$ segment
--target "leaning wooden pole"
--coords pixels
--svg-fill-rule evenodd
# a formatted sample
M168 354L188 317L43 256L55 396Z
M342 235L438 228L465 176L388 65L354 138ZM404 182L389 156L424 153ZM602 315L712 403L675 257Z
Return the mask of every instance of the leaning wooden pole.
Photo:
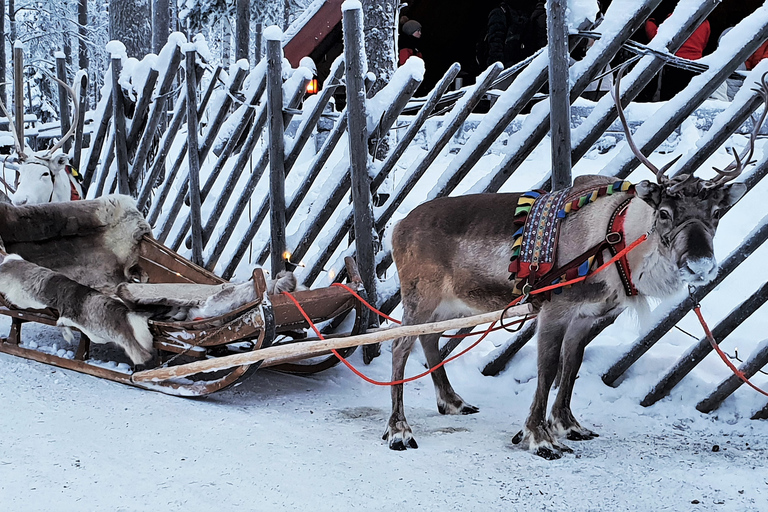
M718 408L723 401L745 383L736 375L731 375L721 383L708 397L701 401L696 405L696 409L703 413L708 413ZM758 349L754 355L738 369L749 379L768 364L768 339L761 341Z
M403 326L378 330L369 333L353 336L323 340L301 342L270 347L240 354L219 357L177 366L148 370L134 373L130 379L134 382L158 382L192 375L203 372L216 371L254 363L268 359L276 359L297 356L313 357L332 350L383 342L405 336L415 336L424 334L441 332L490 323L505 318L520 317L532 313L532 306L528 303L506 309L469 317L448 320L426 324Z
M122 68L122 62L119 56L113 55L111 59L112 67L112 96L114 139L115 152L117 163L117 169L118 189L121 194L130 194L128 179L129 167L127 149L127 135L125 119L122 87L119 81ZM109 169L104 170L105 176Z
M58 83L59 114L60 118L61 134L62 138L70 129L71 125L69 103L69 95L64 85ZM68 83L66 72L66 55L62 52L56 52L55 56L56 64L56 74L58 79L64 83ZM66 153L70 152L72 138L66 140L62 148L63 152Z
M548 70L549 77L550 129L552 164L552 170L551 187L553 191L564 189L571 186L571 175L570 94L568 32L568 27L566 14L567 4L566 0L547 0L547 22L548 44L550 63Z
M24 117L23 94L24 79L23 70L24 62L23 49L23 45L21 41L17 40L14 44L13 52L14 80L14 115L17 137L24 150Z
M361 4L357 2L346 2L342 5L343 13L342 19L346 70L346 93L348 109L348 121L349 153L354 220L355 243L357 262L365 289L372 304L377 303L373 213L370 186L371 179L368 173L368 160L366 112L365 102L366 98L365 81L365 55L363 45L363 21Z
M187 138L189 174L190 211L192 238L192 261L198 265L203 265L202 248L202 234L200 188L199 172L200 168L198 146L198 118L196 100L197 78L195 72L196 49L193 43L184 44L183 50L186 56L186 84L187 110Z
M713 350L709 339L705 336L686 351L668 372L649 392L641 402L641 406L648 407L669 394L672 389L697 365ZM746 300L725 316L723 320L712 329L712 335L718 345L748 318L768 301L768 282L762 286Z
M286 269L286 233L285 168L282 79L282 59L281 50L282 32L276 25L265 30L267 57L267 106L269 126L269 176L270 192L269 196L270 236L270 266L273 277L277 276L279 272Z

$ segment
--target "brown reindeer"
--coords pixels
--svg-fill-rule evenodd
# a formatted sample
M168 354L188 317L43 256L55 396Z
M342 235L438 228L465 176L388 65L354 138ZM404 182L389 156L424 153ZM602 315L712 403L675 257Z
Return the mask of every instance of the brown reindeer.
M646 296L662 298L677 293L683 286L702 284L712 279L718 270L713 250L713 239L720 215L743 196L747 187L741 183L730 183L750 160L759 122L752 135L746 158L733 151L736 161L709 181L689 175L665 176L668 166L658 171L635 147L619 104L617 104L628 142L639 159L656 173L657 183L642 181L631 190L608 195L566 216L561 222L555 265L561 267L596 248L598 258L611 259L608 248L599 244L617 236L611 233L612 218L620 214L624 219L622 238L627 245L647 233L649 238L626 256L628 279L623 280L614 266L552 296L550 300L538 299L538 384L525 428L515 439L541 457L554 460L570 450L557 439L586 440L598 435L578 423L571 410L571 397L590 328L599 321L616 318L627 306L638 305ZM418 206L396 226L392 239L392 251L400 279L404 324L419 324L504 309L519 293L514 292L509 270L513 236L519 227L512 219L521 194L501 193L439 198ZM392 413L383 437L394 451L417 447L403 408L403 385L392 386ZM479 411L455 393L442 366L432 374L440 414L470 414ZM401 380L415 337L397 339L392 346L392 380ZM438 333L419 337L430 368L439 364ZM591 190L617 181L605 176L583 176L576 179L572 190ZM560 366L560 387L552 407L550 418L546 418L548 394ZM768 95L764 79L761 94ZM615 94L618 98L619 76Z

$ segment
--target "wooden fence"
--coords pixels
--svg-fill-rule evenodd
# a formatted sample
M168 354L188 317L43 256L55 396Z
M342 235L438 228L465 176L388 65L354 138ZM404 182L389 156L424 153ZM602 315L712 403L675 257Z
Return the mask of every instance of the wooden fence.
M302 104L309 69L283 69L278 40L270 41L266 58L253 68L240 61L229 70L202 68L194 46L172 38L148 73L132 76L130 115L126 117L126 76L120 73L121 59L113 58L110 76L93 116L90 144L79 159L90 198L117 190L135 196L159 240L226 278L249 275L251 266L268 264L273 272L289 266L306 286L320 286L343 277L343 257L355 253L354 234L363 239L358 257L369 293L384 312L391 312L399 302L399 291L386 238L401 206L462 191L495 192L515 182L515 172L549 132L549 105L539 105L510 136L504 132L547 82L549 59L546 49L509 71L494 64L478 77L476 84L459 91L447 92L460 70L458 64L451 67L425 98L413 99L424 71L413 61L398 69L386 87L364 103L364 71L352 43L361 40L360 12L353 10L343 19L347 52L336 61L320 93ZM570 66L570 101L574 102L623 47L637 53L636 63L624 79L620 102L626 106L655 76L718 3L683 0L648 48L626 43L662 0L614 0L601 26L581 35L596 40L583 59ZM762 6L735 28L744 45L719 47L698 76L650 120L637 127L635 136L639 149L647 155L665 141L768 36L768 7ZM717 279L677 305L671 314L637 339L630 350L606 372L603 380L610 386L688 312L768 238L768 217L763 217L747 240L722 263ZM715 119L695 152L684 156L672 172L690 172L701 166L763 104L760 94L742 95ZM603 97L571 135L571 161L576 164L616 120L616 109L610 96ZM711 349L701 339L660 381L642 402L648 406L667 394ZM502 78L512 85L493 94L495 101L474 134L459 148L449 148L475 107ZM768 299L766 283L713 329L718 343ZM529 325L492 354L482 373L496 375L532 336L536 325ZM404 165L401 157L423 129L429 117L439 113L442 120L419 159ZM502 161L478 180L466 178L501 135L508 138ZM600 173L625 179L640 163L625 147ZM740 384L730 378L698 405L701 411L711 411ZM342 82L347 86L347 108L336 114L325 108ZM751 189L768 173L768 159L763 157L743 179ZM768 343L745 362L745 373L754 374L768 361ZM385 201L374 208L371 201L388 177L394 184ZM436 168L435 161L448 150L456 151L446 168ZM369 156L385 140L389 150L382 160ZM322 139L317 128L321 119L334 121ZM542 172L537 188L548 188L550 175ZM315 133L317 148L304 149ZM595 337L608 325L598 325L592 330ZM754 416L767 417L768 406Z

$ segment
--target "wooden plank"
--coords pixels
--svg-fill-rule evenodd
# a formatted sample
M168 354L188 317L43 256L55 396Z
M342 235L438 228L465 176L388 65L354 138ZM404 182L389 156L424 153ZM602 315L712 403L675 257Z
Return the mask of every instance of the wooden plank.
M569 93L570 89L569 78L568 22L566 14L567 4L566 0L548 0L547 11L547 27L550 64L548 68L549 79L550 125L550 135L552 162L551 190L561 190L571 186L571 163L570 108Z
M70 129L71 125L69 102L69 95L66 88L62 84L58 84L59 113L62 138ZM55 64L57 78L63 82L68 83L66 71L66 58L64 54L57 52L55 59L56 65ZM66 140L62 147L63 153L69 153L71 146L71 138ZM85 113L81 111L83 117Z
M120 57L113 56L111 60L112 66L112 95L114 138L114 144L117 162L117 175L118 189L121 194L129 194L128 175L129 169L127 149L127 134L126 129L122 88L119 81L122 66ZM109 170L105 168L105 173Z
M24 127L24 113L23 96L24 76L23 71L24 63L23 46L20 40L14 41L13 52L14 108L14 112L15 126L19 143L22 145L22 150L25 150Z
M202 230L199 174L200 168L198 145L198 122L196 101L192 101L196 94L197 86L195 71L196 49L192 46L186 50L186 74L187 108L187 135L189 180L190 202L190 213L192 232L192 262L199 265L203 264L202 247Z
M279 272L286 269L286 256L285 181L285 169L284 160L285 156L283 114L281 41L279 39L267 38L267 112L269 123L269 189L270 233L270 267L273 276L277 276Z
M345 338L302 342L265 348L246 353L227 356L166 368L150 370L134 373L132 378L135 383L156 382L193 375L198 373L231 368L245 364L252 364L267 359L279 359L301 355L308 357L333 349L339 349L381 342L401 337L440 332L497 321L502 315L506 318L523 316L532 312L530 303L488 313L469 317L418 325L397 327Z

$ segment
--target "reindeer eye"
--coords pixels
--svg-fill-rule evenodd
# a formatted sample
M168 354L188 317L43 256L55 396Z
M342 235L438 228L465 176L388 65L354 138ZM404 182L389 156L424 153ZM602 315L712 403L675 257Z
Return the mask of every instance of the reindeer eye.
M712 213L712 218L716 220L721 218L722 213L722 209L718 208L716 208Z
M659 212L659 217L663 220L671 220L672 216L670 212L668 210L664 209L660 209Z

